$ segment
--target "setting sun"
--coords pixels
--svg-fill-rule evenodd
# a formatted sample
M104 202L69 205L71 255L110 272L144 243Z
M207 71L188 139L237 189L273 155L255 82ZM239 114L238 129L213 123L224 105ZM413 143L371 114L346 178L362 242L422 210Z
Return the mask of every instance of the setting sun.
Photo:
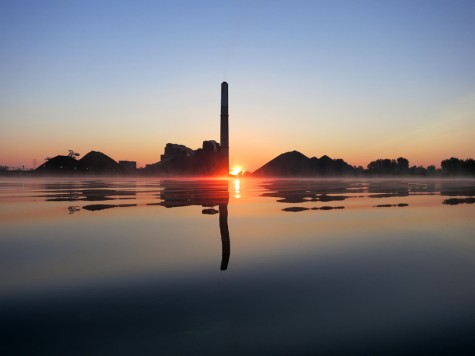
M243 171L242 167L241 167L237 165L233 167L230 173L232 175L238 175Z

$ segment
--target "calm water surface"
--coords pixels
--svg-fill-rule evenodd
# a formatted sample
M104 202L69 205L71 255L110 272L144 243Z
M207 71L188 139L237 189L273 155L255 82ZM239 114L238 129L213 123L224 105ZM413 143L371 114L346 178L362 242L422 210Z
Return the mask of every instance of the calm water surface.
M475 354L475 180L276 180L232 179L228 180L90 179L49 178L44 179L0 178L0 354L90 355L147 354L385 354Z

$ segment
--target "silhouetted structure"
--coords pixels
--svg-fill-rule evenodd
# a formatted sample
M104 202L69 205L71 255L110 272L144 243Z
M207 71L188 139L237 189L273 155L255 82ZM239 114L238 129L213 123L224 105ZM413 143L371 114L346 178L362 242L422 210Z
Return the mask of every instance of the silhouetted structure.
M224 81L221 85L221 102L220 131L220 135L222 156L223 174L229 174L229 124L228 91L228 83Z
M149 173L168 176L194 176L229 175L229 145L228 104L228 84L224 81L221 85L220 135L221 144L213 140L204 140L201 148L194 150L184 145L179 144L167 143L160 161L153 164L146 165L144 172Z
M165 148L165 152L161 157L161 161L146 166L145 172L166 176L204 176L215 175L219 173L222 165L220 156L221 150L220 144L213 140L204 141L201 149L193 150L183 145L168 143Z
M121 160L119 161L119 165L121 172L121 173L128 174L135 174L137 168L136 161L127 161Z

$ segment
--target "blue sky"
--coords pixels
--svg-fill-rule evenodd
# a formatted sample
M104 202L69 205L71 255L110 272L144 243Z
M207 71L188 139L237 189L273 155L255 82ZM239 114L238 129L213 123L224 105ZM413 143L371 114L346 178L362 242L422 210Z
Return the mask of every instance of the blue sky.
M414 164L439 164L442 159L452 156L466 158L475 156L475 145L472 138L475 123L475 1L87 1L2 1L0 5L0 164L30 166L33 158L38 160L73 149L83 154L91 150L100 150L116 159L138 160L139 165L158 161L166 142L182 143L196 149L204 139L219 139L219 84L225 79L230 85L231 162L253 170L280 153L296 149L310 156L323 154L347 160L351 164L364 165L377 158L405 156Z

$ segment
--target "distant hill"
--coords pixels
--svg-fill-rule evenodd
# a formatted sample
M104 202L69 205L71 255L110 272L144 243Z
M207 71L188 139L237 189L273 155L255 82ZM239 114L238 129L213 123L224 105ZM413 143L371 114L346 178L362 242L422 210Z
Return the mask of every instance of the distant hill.
M119 164L114 160L108 156L101 152L95 151L91 151L79 160L79 170L88 172L101 173L115 173L120 171Z
M48 160L44 163L35 169L37 172L66 173L74 172L78 170L78 166L79 162L75 159L69 156L58 155Z
M315 157L310 158L297 151L291 151L280 155L270 161L254 172L253 176L293 177L300 176L330 176L351 175L355 173L354 168L341 159L334 160L327 156L323 156L319 159Z
M48 160L37 168L35 171L41 173L72 173L77 172L88 173L86 172L95 173L115 173L120 172L120 167L118 163L108 156L100 152L95 151L91 151L79 160L73 158L75 157L59 155Z
M308 175L312 175L312 163L308 157L297 151L292 151L290 152L284 153L278 156L267 163L254 172L253 175L264 176L287 176Z

